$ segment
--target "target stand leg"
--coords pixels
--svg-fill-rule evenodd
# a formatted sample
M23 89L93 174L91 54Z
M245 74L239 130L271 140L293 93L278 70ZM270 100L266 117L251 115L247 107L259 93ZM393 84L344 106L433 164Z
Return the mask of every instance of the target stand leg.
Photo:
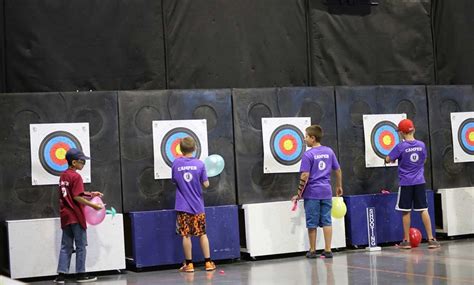
M366 250L370 252L379 251L381 251L381 247L377 245L376 223L376 214L375 207L368 207L367 209L366 207L367 219L367 223L368 243L369 247L366 247Z

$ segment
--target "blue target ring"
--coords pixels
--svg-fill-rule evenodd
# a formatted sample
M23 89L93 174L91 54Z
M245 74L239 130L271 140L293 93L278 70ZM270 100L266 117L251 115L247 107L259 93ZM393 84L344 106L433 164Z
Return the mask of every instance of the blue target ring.
M398 133L398 129L396 125L392 122L388 121L381 121L375 125L371 133L370 139L372 148L376 155L381 158L385 158L396 145L400 143L401 139L400 135Z
M193 138L196 144L196 149L192 156L199 158L201 154L201 147L200 142L198 136L194 132L187 128L179 127L181 128L176 128L169 131L164 137L161 144L161 153L164 160L166 164L171 168L173 161L177 158L181 156L181 154L178 149L179 147L180 140L188 136Z
M270 138L270 148L272 155L276 161L283 165L292 165L299 162L304 153L305 147L304 137L302 132L298 128L293 125L286 124L280 126L274 130Z
M53 175L58 176L69 167L65 158L65 154L69 149L74 148L81 150L83 149L79 141L75 136L70 133L63 131L56 131L46 136L40 144L39 153L38 153L40 162L44 169L49 173Z
M459 128L458 133L458 140L461 147L467 154L474 155L474 118L469 118L462 122Z

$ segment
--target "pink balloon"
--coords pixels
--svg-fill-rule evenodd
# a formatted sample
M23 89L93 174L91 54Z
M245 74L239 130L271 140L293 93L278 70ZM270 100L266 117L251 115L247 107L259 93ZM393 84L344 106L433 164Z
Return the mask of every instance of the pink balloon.
M104 206L99 210L95 210L94 208L87 206L85 206L83 210L84 215L87 223L91 225L96 225L101 223L104 219L106 215L106 210ZM92 197L91 202L96 204L100 204L104 205L104 204L100 197L97 196L93 198Z

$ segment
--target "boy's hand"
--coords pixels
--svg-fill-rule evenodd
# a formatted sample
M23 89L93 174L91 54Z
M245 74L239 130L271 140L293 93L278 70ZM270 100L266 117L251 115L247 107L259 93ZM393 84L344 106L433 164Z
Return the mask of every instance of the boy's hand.
M94 192L90 192L91 196L94 197L98 196L99 197L103 197L103 193L96 191L92 191Z
M93 208L98 211L99 210L101 210L104 206L101 204L94 204Z
M343 195L343 191L342 187L336 187L336 196L339 197Z
M291 199L292 202L294 202L300 199L299 195L294 195Z

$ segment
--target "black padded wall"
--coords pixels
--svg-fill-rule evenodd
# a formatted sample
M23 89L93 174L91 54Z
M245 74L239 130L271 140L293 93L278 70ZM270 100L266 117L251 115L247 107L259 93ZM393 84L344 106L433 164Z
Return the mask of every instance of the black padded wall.
M414 121L416 132L415 137L425 143L428 151L430 147L426 93L425 86L363 86L359 87L336 87L337 124L339 151L339 158L343 175L343 183L346 195L378 193L383 189L387 189L391 191L398 191L398 180L397 167L365 168L365 149L363 119L363 114L391 114L406 113L408 118ZM425 176L427 188L431 188L431 160L429 156L425 168Z
M182 1L166 0L163 5L165 24L168 82L169 88L223 88L232 87L239 88L281 86L308 86L308 70L305 10L305 0L243 0L239 1L225 0L186 0Z
M5 45L5 30L4 23L5 19L4 14L4 0L0 0L0 93L5 92L6 88L5 87L5 49L4 51Z
M2 198L0 202L0 220L13 219L27 219L59 216L58 190L56 185L42 186L31 186L30 124L43 123L58 123L89 122L91 157L91 183L86 184L86 190L100 191L104 193L104 200L108 207L113 207L121 212L122 204L121 194L118 134L117 99L116 92L75 92L73 93L40 93L0 94L0 119L3 123L0 133L0 140L1 158L3 162L0 166L0 193Z
M473 65L474 59L474 33L472 29L474 26L474 1L470 0L459 0L453 1L433 0L433 34L436 53L436 58L437 84L474 84L474 69Z
M207 119L209 154L219 154L224 158L226 166L224 170L220 175L209 179L211 186L204 191L205 206L229 205L236 203L235 190L235 178L233 144L232 111L230 90L167 90L165 91L139 91L119 92L119 107L122 165L122 176L124 207L125 212L146 210L169 209L174 208L175 192L175 186L170 179L154 180L154 167L152 121L161 120Z
M6 56L8 60L7 80L8 92L66 91L89 90L154 89L166 88L165 77L164 48L161 1L143 0L130 1L124 0L74 0L68 1L54 0L31 1L27 0L6 0Z
M295 193L300 173L263 174L263 150L261 117L311 117L312 124L320 124L326 132L322 143L333 148L337 155L336 125L334 91L333 87L307 88L277 88L254 89L233 89L233 103L237 181L238 203L240 204L288 200Z
M364 85L387 84L434 84L434 60L430 22L430 0L422 1L378 1L379 5L375 6L359 5L327 6L323 0L309 0L310 33L311 85Z
M474 162L462 163L454 163L454 159L452 143L451 119L450 112L474 112L474 95L473 86L428 86L427 89L429 112L429 117L431 145L433 180L433 189L445 188L466 187L474 185Z

